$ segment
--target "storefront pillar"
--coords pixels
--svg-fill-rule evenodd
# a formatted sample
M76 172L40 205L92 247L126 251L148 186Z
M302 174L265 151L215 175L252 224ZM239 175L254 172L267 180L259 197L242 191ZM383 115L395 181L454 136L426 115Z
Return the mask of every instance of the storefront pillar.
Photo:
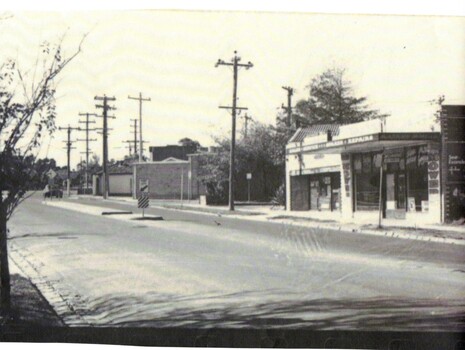
M441 223L441 202L440 179L440 167L439 144L429 144L428 147L428 216L431 221L435 223Z
M342 219L351 219L353 216L353 204L352 195L353 197L352 181L351 154L341 154L341 190L341 213Z
M290 171L288 161L288 157L291 157L288 155L286 155L285 170L285 193L286 199L285 197L286 205L286 211L291 211L291 196Z

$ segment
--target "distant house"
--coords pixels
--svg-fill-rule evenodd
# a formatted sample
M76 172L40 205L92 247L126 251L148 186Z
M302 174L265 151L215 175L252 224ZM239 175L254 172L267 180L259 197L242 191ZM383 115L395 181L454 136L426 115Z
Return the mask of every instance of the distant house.
M66 186L66 182L68 178L68 171L65 167L64 169L58 169L54 170L55 175L53 178L49 178L49 185L55 185ZM75 171L71 171L70 174L71 185L77 185L76 181L77 182L79 182L79 173Z
M133 188L133 170L132 165L123 162L119 162L115 164L109 165L108 169L109 183L109 187L108 191L109 195L118 196L131 196ZM103 169L93 175L93 195L103 195Z
M151 154L151 161L155 162L162 161L169 158L175 158L181 160L188 160L188 154L192 154L197 152L199 146L193 145L186 146L180 145L169 145L165 146L153 146L148 148Z

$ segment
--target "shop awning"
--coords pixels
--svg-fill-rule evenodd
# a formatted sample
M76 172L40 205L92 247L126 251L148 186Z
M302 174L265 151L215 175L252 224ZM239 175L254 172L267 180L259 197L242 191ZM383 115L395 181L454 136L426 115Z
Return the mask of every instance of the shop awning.
M326 154L357 153L371 151L377 151L385 149L410 146L427 143L428 142L440 142L440 132L423 132L421 133L379 133L359 136L314 144L307 145L303 144L301 146L293 148L287 150L288 154L305 153L312 153L316 154L321 153Z
M336 166L332 166L316 168L312 168L310 169L304 168L297 170L293 170L288 173L292 176L305 175L310 175L317 174L335 172L340 172L342 168L338 165Z

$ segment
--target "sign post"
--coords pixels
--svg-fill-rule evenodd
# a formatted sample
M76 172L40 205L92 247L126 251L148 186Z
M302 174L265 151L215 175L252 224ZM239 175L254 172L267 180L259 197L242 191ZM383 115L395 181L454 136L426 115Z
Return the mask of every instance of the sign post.
M247 173L246 176L248 184L248 202L250 202L250 184L252 177L252 173Z
M149 208L149 196L148 187L149 181L147 180L143 180L141 179L139 183L139 188L140 194L138 200L138 208L142 208L142 217L144 217L145 212L145 208Z
M188 172L188 200L189 204L192 196L192 189L191 191L192 185L192 173L190 169Z

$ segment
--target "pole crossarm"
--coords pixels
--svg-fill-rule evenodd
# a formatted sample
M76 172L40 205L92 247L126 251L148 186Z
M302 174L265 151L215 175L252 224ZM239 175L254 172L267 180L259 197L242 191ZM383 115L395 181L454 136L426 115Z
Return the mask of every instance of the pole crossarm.
M246 107L240 107L224 106L219 106L220 109L231 109L235 108L237 110L248 110L248 108Z

